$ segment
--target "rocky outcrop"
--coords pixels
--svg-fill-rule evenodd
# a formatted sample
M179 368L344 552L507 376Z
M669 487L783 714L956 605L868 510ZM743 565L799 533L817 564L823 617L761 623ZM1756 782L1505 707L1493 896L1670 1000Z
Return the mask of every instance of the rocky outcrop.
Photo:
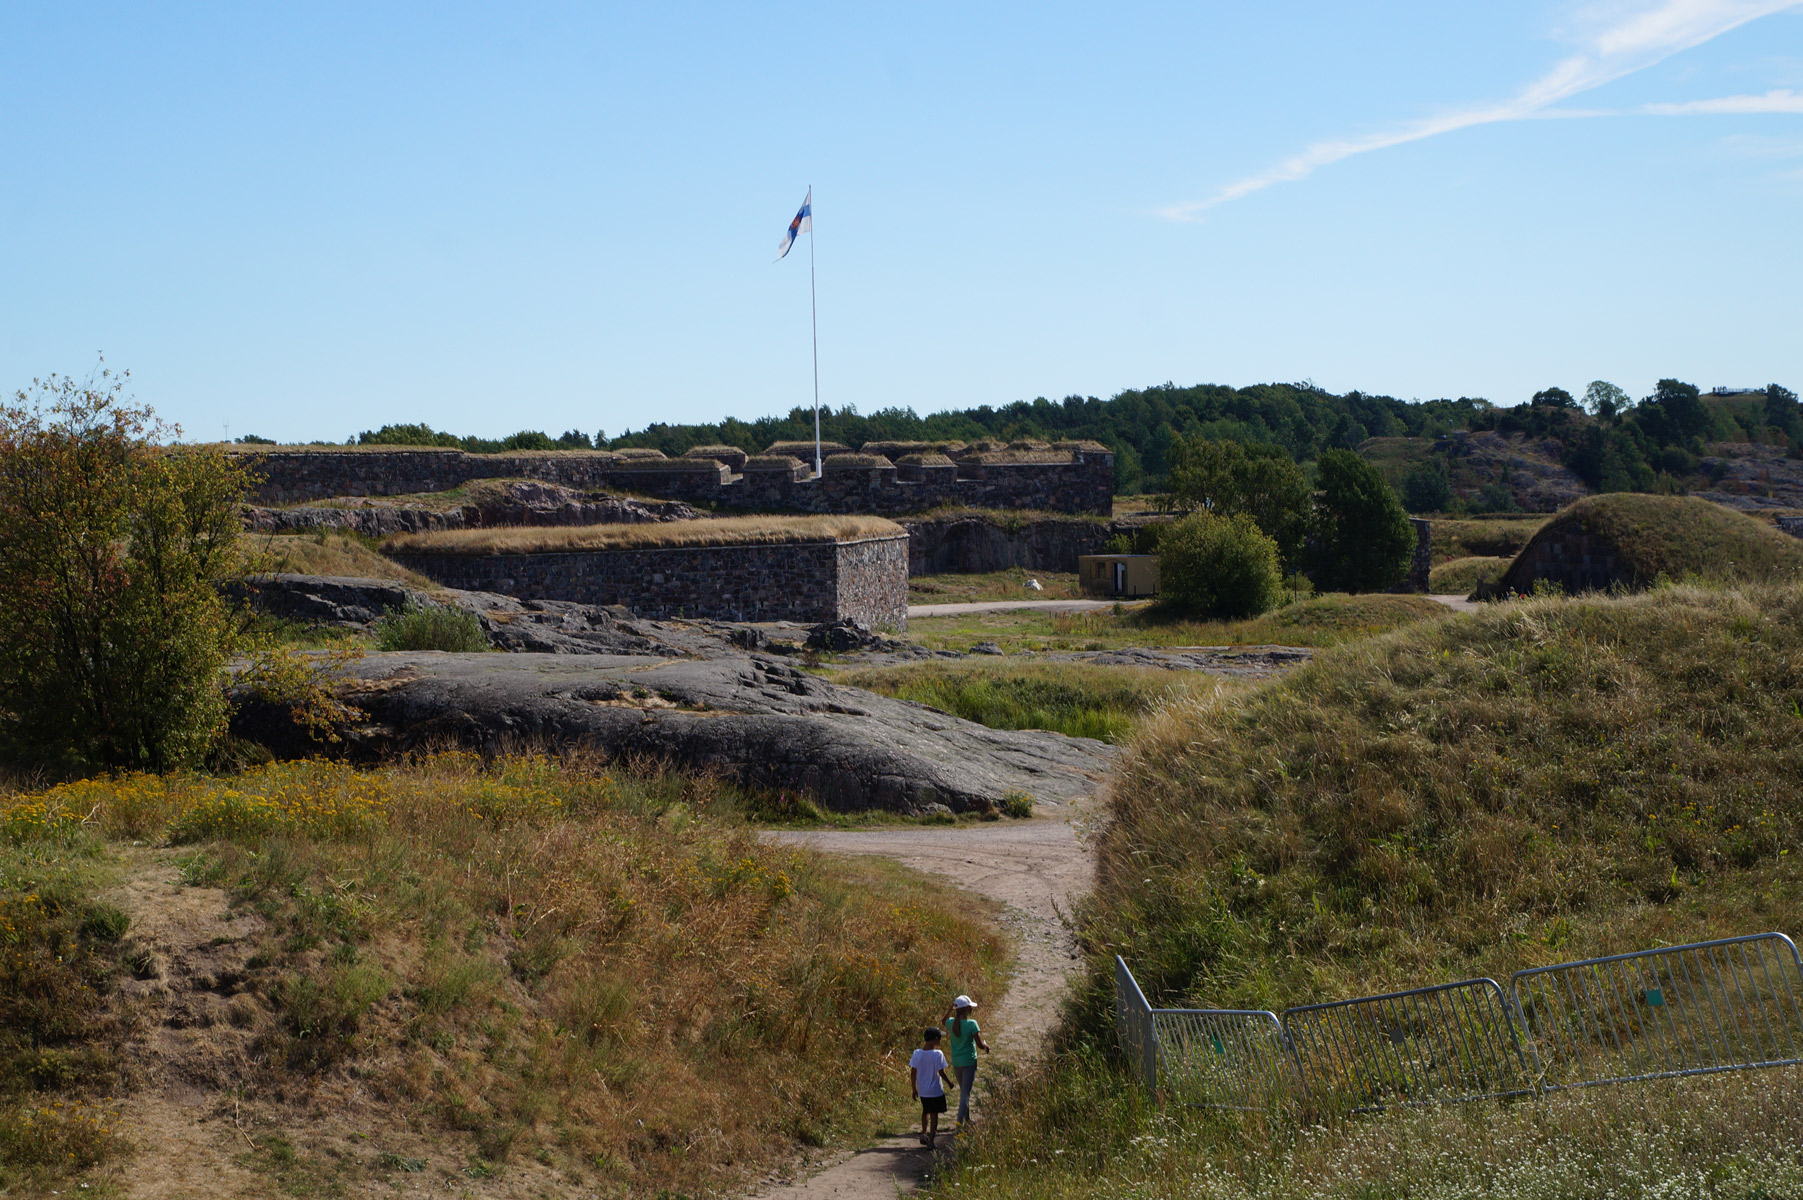
M681 623L666 626L637 620L627 609L569 602L521 600L505 595L447 589L419 590L391 580L287 574L257 578L235 589L259 610L283 619L356 631L366 630L383 616L409 605L455 607L475 614L492 646L504 651L585 655L634 654L673 656L698 653L714 648L724 633L707 626Z
M695 519L702 515L694 507L679 501L646 501L575 490L557 485L533 481L514 481L478 491L469 504L443 509L427 509L365 500L358 507L302 506L287 508L245 507L245 528L258 532L283 533L344 530L368 537L385 537L393 534L499 526L540 526L648 523Z
M802 790L838 811L876 809L918 814L940 804L955 811L988 811L1018 792L1043 805L1063 804L1095 791L1115 752L1103 743L1040 731L997 731L928 708L827 682L773 655L741 653L722 640L705 657L671 658L635 655L372 653L345 668L339 693L368 717L343 732L342 751L354 757L376 759L422 746L457 744L488 753L545 746L589 748L609 756L638 756L719 773L753 788ZM234 733L293 754L298 735L279 708L243 699L234 722Z

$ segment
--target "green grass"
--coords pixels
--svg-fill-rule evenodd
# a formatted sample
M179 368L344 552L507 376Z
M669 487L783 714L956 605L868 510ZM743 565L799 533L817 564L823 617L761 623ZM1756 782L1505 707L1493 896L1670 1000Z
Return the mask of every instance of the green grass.
M1803 540L1781 533L1770 523L1698 498L1617 493L1588 497L1552 516L1536 540L1550 536L1555 529L1575 524L1586 533L1615 546L1614 573L1630 586L1646 586L1660 579L1726 582L1785 581L1803 578ZM1533 542L1517 558L1518 565L1533 552Z
M491 648L478 617L466 610L447 606L410 604L382 618L371 629L378 648L385 651L410 651L429 650L459 652L480 652Z
M1217 682L1192 673L1160 669L1043 662L978 662L962 663L937 662L847 671L834 676L836 682L924 704L998 730L1044 729L1076 737L1090 737L1113 743L1123 741L1145 715L1162 703L1200 687L1211 691Z
M1154 1004L1271 1009L1675 943L1774 929L1803 933L1803 794L1803 584L1729 590L1670 585L1634 597L1526 600L1330 649L1299 670L1254 688L1170 704L1146 720L1128 747L1099 849L1096 890L1081 927L1088 962L1054 1058L961 1153L949 1196L1417 1197L1421 1196L1792 1195L1803 1171L1796 1073L1613 1089L1535 1104L1457 1106L1314 1127L1147 1109L1110 1062L1112 955L1126 957Z
M911 619L908 637L932 649L968 650L975 643L990 641L1009 653L1041 651L1098 650L1143 647L1278 645L1319 647L1362 638L1420 620L1448 616L1451 610L1423 596L1374 594L1350 596L1333 594L1300 601L1251 619L1225 622L1173 619L1145 604L1068 614L1019 611Z
M1454 559L1431 568L1429 579L1429 591L1436 594L1452 594L1467 595L1475 591L1480 584L1492 582L1500 576L1511 561L1506 558L1479 556Z
M1522 516L1497 517L1484 519L1434 518L1430 520L1431 551L1436 563L1467 557L1513 557L1548 520L1544 514Z
M1020 600L1024 601L1084 598L1076 572L1033 571L1023 568L1010 568L1002 571L980 574L950 574L911 577L909 581L909 604L963 603L996 600ZM1037 579L1044 590L1036 592L1025 587L1029 579Z

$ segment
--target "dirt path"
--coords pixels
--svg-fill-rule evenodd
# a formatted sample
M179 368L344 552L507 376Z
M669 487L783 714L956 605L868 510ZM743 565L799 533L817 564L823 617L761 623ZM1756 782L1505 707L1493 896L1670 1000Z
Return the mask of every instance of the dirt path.
M1107 600L1032 600L1011 600L910 605L908 611L909 618L963 615L1021 610L1030 610L1054 613L1078 612L1112 608L1115 602Z
M1020 1062L1036 1055L1057 1014L1058 1004L1077 964L1075 945L1062 918L1090 887L1093 868L1087 844L1087 823L1095 809L1093 802L1075 806L1059 817L958 828L915 828L857 831L774 832L765 836L837 853L880 854L915 869L937 874L1007 906L1003 920L1017 939L1017 965L1006 996L993 1006L978 1009L986 1038L996 1049L996 1059ZM932 1168L934 1156L910 1137L887 1139L846 1156L812 1177L761 1193L768 1200L891 1200L899 1192L913 1191ZM941 1135L939 1153L947 1153L952 1138ZM980 1069L977 1096L984 1094Z

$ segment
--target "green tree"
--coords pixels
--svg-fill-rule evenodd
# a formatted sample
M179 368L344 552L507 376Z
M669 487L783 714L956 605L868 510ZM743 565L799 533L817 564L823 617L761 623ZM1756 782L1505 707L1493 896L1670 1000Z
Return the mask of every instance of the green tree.
M1631 399L1623 389L1607 381L1595 380L1587 386L1582 401L1582 407L1591 414L1605 420L1611 420L1633 405Z
M1178 611L1213 618L1238 618L1256 615L1276 605L1281 594L1282 584L1278 544L1262 531L1249 514L1239 513L1224 517L1200 510L1167 526L1158 542L1160 604Z
M1411 524L1397 496L1377 468L1349 450L1324 451L1317 464L1312 578L1318 589L1354 592L1383 590L1400 582L1409 571L1416 540Z
M1173 503L1178 508L1203 510L1218 516L1248 515L1278 546L1285 563L1295 563L1307 531L1311 499L1306 473L1279 446L1185 436L1173 443L1169 455L1168 485Z
M1453 497L1452 487L1443 466L1435 463L1421 463L1412 469L1403 481L1402 500L1410 513L1443 512Z
M103 371L86 384L53 375L0 407L0 636L0 747L11 760L70 771L112 767L163 770L195 761L225 727L226 705L220 676L234 638L234 623L219 585L239 571L240 501L250 479L246 466L212 449L158 445L176 432L123 400L126 377Z

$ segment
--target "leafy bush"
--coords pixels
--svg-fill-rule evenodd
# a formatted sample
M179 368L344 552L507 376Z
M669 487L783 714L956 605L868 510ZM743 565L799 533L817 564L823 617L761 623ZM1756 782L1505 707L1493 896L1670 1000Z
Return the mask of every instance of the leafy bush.
M1276 606L1282 595L1282 579L1277 541L1263 533L1250 514L1238 513L1226 518L1198 512L1171 525L1162 536L1158 547L1161 605L1178 611L1211 617L1234 618L1254 616Z
M1401 581L1408 572L1416 539L1404 509L1379 469L1349 450L1325 451L1318 463L1318 490L1315 501L1313 563L1312 577L1320 590L1354 592L1381 591Z
M236 636L220 584L240 570L238 504L250 478L247 468L213 449L158 445L179 432L123 401L126 377L104 372L86 384L54 375L0 408L0 618L0 741L14 758L66 771L118 766L168 769L198 760L226 724L226 703L218 680Z
M489 644L478 617L466 610L444 606L424 605L409 601L405 606L379 621L374 629L379 649L391 651L428 650L470 652L488 650Z

